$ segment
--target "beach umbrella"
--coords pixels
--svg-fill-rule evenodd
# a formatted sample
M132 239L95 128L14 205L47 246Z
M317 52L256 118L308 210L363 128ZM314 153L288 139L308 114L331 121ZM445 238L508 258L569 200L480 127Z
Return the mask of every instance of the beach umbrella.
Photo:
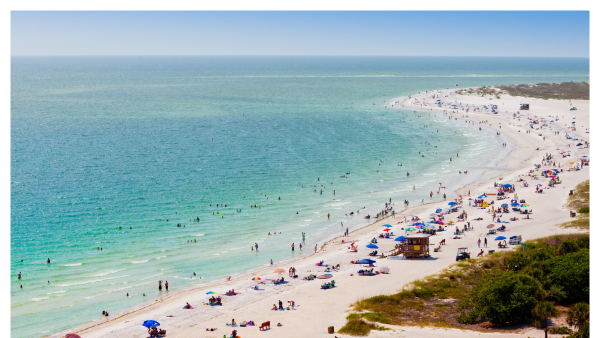
M145 326L143 327L152 328L157 326L160 326L160 323L156 322L158 321L151 320L147 320L141 325Z
M453 205L459 204L456 202L452 201L447 204L452 206Z
M574 162L570 162L567 164L574 164Z
M510 187L513 185L509 184L506 184L502 185L502 187Z
M361 259L363 260L356 261L355 264L371 264L376 262L376 261L369 259Z
M454 223L454 221L453 220L449 220L448 223Z
M489 229L494 228L494 224L490 224L486 227Z
M372 243L369 244L365 246L368 248L375 249L378 249L378 246Z
M404 236L400 236L396 238L395 237L395 241L406 241L406 240Z
M424 225L424 223L420 222L416 222L418 223L413 223L413 225Z
M478 195L478 199L486 198L488 196L484 194L483 194L479 196Z
M210 291L206 293L208 295L213 294L217 294L215 292L211 291Z
M510 206L517 206L520 204L516 202L514 202L510 204L512 205Z
M316 278L320 279L327 279L328 277L324 275L321 275Z
M383 227L392 227L392 225L388 224L384 224Z
M387 267L381 267L379 270L380 272L385 274L389 273L390 269Z
M441 210L443 209L439 208L437 209L436 209L435 213L439 213L443 211Z
M495 238L496 241L500 240L504 240L507 238L503 236L499 236Z
M70 333L66 335L65 338L82 338L78 335L73 333Z
M525 204L521 204L521 207L525 207L523 208L529 207L529 205Z
M506 204L502 204L501 207L506 208L508 207L508 204L504 203Z
M413 231L417 230L413 227L408 227L408 229L407 227L405 231Z
M285 272L285 270L283 269L277 269L273 272L276 273L280 274Z
M258 277L255 277L250 280L255 281L259 281L262 279Z

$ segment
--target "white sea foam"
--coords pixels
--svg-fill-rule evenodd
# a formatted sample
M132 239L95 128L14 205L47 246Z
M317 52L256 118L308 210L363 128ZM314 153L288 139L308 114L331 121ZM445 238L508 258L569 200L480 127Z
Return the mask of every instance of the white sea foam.
M49 299L49 297L35 297L31 299L32 301L37 302L42 300Z
M160 273L155 275L154 275L143 278L140 280L145 280L147 279L156 277L164 274L165 273Z
M61 266L65 266L72 267L75 266L80 266L83 264L81 263L74 263L72 264L66 264Z
M195 235L191 235L194 237L202 237L206 235L203 233Z
M57 294L61 293L65 293L67 291L65 290L61 290L59 291L58 291L46 293L46 295Z
M115 273L126 270L125 267L124 269L114 270L112 270L104 272L94 275L92 276L96 277L106 276L104 275L106 275Z
M130 263L132 264L141 264L146 263L150 260L143 260L141 261L134 261Z

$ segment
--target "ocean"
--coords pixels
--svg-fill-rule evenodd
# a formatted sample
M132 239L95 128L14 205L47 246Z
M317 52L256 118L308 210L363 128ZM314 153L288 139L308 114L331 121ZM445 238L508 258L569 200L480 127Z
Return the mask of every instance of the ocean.
M309 253L326 240L375 221L363 219L366 214L375 215L391 199L397 210L403 209L403 199L415 204L443 200L441 195L428 196L442 184L450 190L476 179L506 152L494 132L466 126L463 121L451 121L439 114L391 107L394 102L409 95L434 89L542 82L589 81L589 58L353 57L219 57L130 57L12 57L11 83L11 337L40 337L100 319L103 309L114 315L130 310L158 294L157 280L168 280L171 291L193 287L244 273L274 262L287 261ZM304 250L297 248L306 232ZM256 242L260 251L250 251ZM457 173L469 169L469 175Z

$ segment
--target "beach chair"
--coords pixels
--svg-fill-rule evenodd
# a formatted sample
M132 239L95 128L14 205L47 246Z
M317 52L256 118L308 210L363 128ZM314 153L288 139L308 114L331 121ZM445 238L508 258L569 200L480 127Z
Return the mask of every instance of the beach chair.
M260 327L259 328L260 332L261 331L265 330L270 329L270 321L268 321L263 323L262 323Z

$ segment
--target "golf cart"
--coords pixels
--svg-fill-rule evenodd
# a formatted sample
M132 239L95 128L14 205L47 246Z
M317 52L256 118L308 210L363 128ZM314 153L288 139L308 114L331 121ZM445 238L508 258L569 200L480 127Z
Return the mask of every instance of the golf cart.
M457 256L456 257L456 261L458 261L466 259L470 259L470 254L467 250L469 249L465 247L462 248L458 248Z

